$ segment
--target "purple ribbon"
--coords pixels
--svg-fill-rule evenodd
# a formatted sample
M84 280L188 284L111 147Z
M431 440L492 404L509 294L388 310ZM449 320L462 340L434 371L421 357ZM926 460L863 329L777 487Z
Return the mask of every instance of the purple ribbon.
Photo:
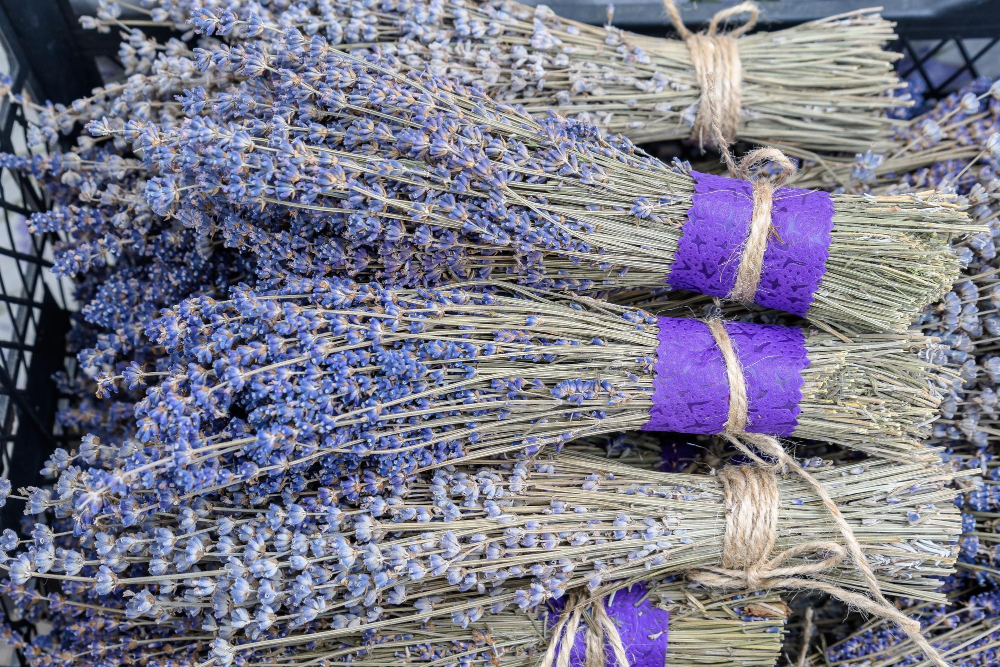
M625 589L621 589L604 599L606 611L618 628L630 667L663 667L666 661L669 618L669 611L654 607L649 600L646 587L640 583ZM574 638L570 656L570 666L583 667L586 661L586 623L582 621ZM550 613L548 621L550 629L557 623L566 601L566 596L548 603ZM618 663L609 644L605 641L605 666L616 667ZM560 638L560 645L564 638Z
M741 255L748 235L753 209L752 184L746 181L693 172L695 192L676 255L666 282L673 289L685 289L712 296L725 297L734 289ZM770 237L764 254L761 278L754 300L757 304L802 316L806 314L825 270L833 225L833 204L829 193L782 186L775 191L772 221L777 237Z
M730 392L724 358L707 326L702 320L659 317L658 346L653 382L654 390L650 419L642 430L667 431L691 434L717 434L723 432L728 417ZM746 378L748 406L747 432L783 436L791 436L796 428L801 398L802 372L809 364L801 328L727 321L725 325Z

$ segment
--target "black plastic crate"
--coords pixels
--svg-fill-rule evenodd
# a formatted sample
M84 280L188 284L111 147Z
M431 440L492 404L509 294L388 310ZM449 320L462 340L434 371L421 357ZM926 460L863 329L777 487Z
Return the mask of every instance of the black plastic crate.
M27 230L26 219L32 212L46 209L46 197L34 180L8 168L0 170L0 370L0 474L17 487L40 484L42 463L57 446L70 446L78 436L61 434L55 426L55 415L60 398L53 375L74 362L66 354L66 335L74 305L70 283L56 279L50 272L53 235L33 236ZM13 92L29 92L33 99L69 102L100 83L94 61L82 58L75 52L70 7L57 2L14 0L0 0L0 72L11 76ZM27 128L30 121L21 106L0 102L0 151L27 153ZM0 527L19 527L25 503L10 498L0 513ZM34 626L10 614L10 600L3 599L0 603L11 626L31 638ZM9 664L24 664L18 655L11 655Z

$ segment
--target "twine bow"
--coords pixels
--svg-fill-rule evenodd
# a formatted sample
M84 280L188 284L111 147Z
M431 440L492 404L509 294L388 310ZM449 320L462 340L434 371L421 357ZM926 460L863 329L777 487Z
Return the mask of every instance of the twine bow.
M691 138L698 140L700 146L711 128L711 106L720 109L719 123L727 144L732 142L737 135L740 117L742 90L742 66L736 39L755 27L759 14L759 7L753 2L744 2L716 13L712 18L705 33L694 33L685 26L673 0L662 0L669 19L688 48L701 91L698 108L692 129ZM750 14L747 21L731 30L723 32L719 30L721 24L730 18L744 13ZM709 82L714 78L719 84L710 90Z
M602 597L587 601L578 591L570 591L568 595L568 600L553 630L553 634L543 658L538 667L570 667L570 656L581 620L585 620L587 627L585 638L585 667L605 667L605 653L604 646L606 639L612 650L618 667L630 667L624 645L617 626L608 614ZM590 611L585 616L585 610Z
M738 357L721 321L715 319L706 322L722 354L730 381L730 410L723 435L728 441L758 465L738 472L727 466L718 472L726 499L726 525L721 566L704 568L689 574L691 580L712 588L757 590L762 589L816 590L824 592L873 615L897 624L937 667L949 667L947 663L922 633L919 622L903 614L884 597L874 573L851 527L823 486L792 457L784 449L775 437L745 432L748 406L745 377ZM847 546L821 541L797 545L769 559L776 538L778 499L775 470L792 471L813 488L839 528ZM848 555L865 581L871 598L803 575L818 574L839 564ZM792 558L817 553L828 554L823 561L791 566L783 565ZM773 464L762 459L758 453L775 459Z

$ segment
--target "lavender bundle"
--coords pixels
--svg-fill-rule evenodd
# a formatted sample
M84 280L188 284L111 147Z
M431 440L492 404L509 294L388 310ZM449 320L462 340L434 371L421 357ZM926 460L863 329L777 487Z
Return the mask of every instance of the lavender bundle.
M941 410L942 415L934 424L931 442L938 445L969 444L981 450L1000 433L1000 401L996 387L1000 379L1000 357L997 342L1000 338L1000 320L996 312L1000 302L1000 263L997 259L994 231L972 239L965 249L972 258L966 278L956 283L942 300L917 321L925 332L938 337L943 343L936 350L936 362L947 365L955 379L946 385ZM991 201L982 215L992 217L991 228L1000 230L996 223L997 205ZM977 184L970 195L974 199L987 191Z
M387 591L393 603L366 594L362 602L338 590L370 581L360 570L362 551L351 557L343 549L365 549L363 531L373 515L387 520L386 506L408 534L408 485L386 486L376 479L334 479L332 487L284 487L277 496L260 496L252 481L177 502L137 523L132 507L145 504L154 491L135 491L109 511L93 517L94 500L110 501L122 487L93 493L103 482L122 478L113 466L129 449L118 452L89 438L78 453L57 452L46 464L57 479L58 503L45 491L33 490L30 511L48 517L35 525L27 543L9 530L0 539L4 551L27 548L26 559L62 586L62 592L40 591L23 581L25 557L2 557L16 582L5 580L1 587L22 617L44 622L47 632L28 641L5 626L2 639L23 651L31 665L88 664L97 657L108 664L226 665L253 662L303 663L313 659L358 662L385 659L445 660L449 657L477 663L534 664L550 638L564 598L521 612L498 596L483 597L481 588L464 592L413 581ZM787 610L773 594L711 595L673 583L656 581L608 596L606 610L612 618L641 630L653 622L657 631L630 636L626 625L620 634L627 652L667 651L666 664L684 664L687 659L721 667L748 667L772 663L781 643L780 628ZM450 475L484 482L489 505L520 506L514 495L526 493L523 474L535 475L536 466L507 463L502 468L450 470ZM445 520L459 532L464 520L439 510L459 502L467 513L477 501L455 485L418 516L421 522ZM614 443L616 453L635 447L653 453L649 437L637 437ZM447 482L445 475L408 480L426 490ZM306 557L306 568L285 573L285 559ZM236 581L213 585L221 564ZM408 545L407 552L418 557L426 534ZM197 595L210 595L210 604L198 604ZM83 492L71 499L63 495L72 488ZM545 465L538 465L538 475L553 474ZM281 604L291 605L292 614L281 614ZM260 567L282 562L278 570ZM366 551L365 568L373 562Z
M815 156L818 162L806 166L798 181L802 186L840 187L852 192L863 192L871 189L898 188L901 174L905 185L919 189L941 185L947 171L955 175L973 160L1000 150L1000 138L992 138L1000 129L1000 82L978 79L963 89L939 101L930 109L895 131L890 147L867 149L855 156Z
M962 506L963 533L960 542L961 551L957 565L962 573L981 585L996 586L1000 579L1000 463L993 452L979 452L975 455L950 451L946 458L952 463L977 471L980 475L959 486L964 492L961 497L964 502Z
M133 460L148 485L167 470L191 468L197 472L178 481L185 491L229 482L219 476L221 460L237 460L282 477L287 466L322 464L333 470L350 469L366 458L381 471L410 470L467 455L486 456L517 450L532 452L582 436L641 428L692 433L718 433L740 427L731 418L730 371L709 325L697 320L662 318L589 299L518 288L390 290L343 280L292 283L280 292L261 294L239 287L228 302L196 297L167 312L147 329L165 356L160 369L144 369L135 362L118 375L107 372L99 380L104 392L151 383L135 412L139 440L148 447ZM925 338L871 333L846 342L832 335L793 328L732 322L724 325L746 375L745 432L831 440L866 452L902 460L933 460L937 455L916 442L934 416L938 399L932 385L932 367L918 355Z
M555 281L561 287L664 285L755 302L820 320L877 330L900 330L954 279L959 266L947 243L952 235L978 231L946 197L911 195L871 199L781 188L764 196L762 185L694 173L679 165L670 167L644 155L621 137L601 138L594 127L554 117L538 120L475 91L428 74L394 74L391 61L363 62L290 29L271 38L202 54L202 65L229 68L246 77L241 92L214 101L195 89L184 100L190 118L176 128L134 123L119 131L107 123L91 124L95 134L123 134L137 146L152 174L144 193L155 211L242 247L247 223L273 233L305 230L308 242L325 247L326 265L340 273L371 275L400 286L436 282L453 275L483 277L510 272L529 285ZM768 241L768 222L781 240ZM229 103L234 99L254 99L254 105Z
M251 13L243 3L196 0L157 0L145 16L122 19L116 2L84 25L99 28L163 26L186 29L192 24L233 44L256 37L260 27L295 26L308 35L321 35L331 44L349 47L369 43L397 56L406 66L421 69L427 62L437 75L479 87L495 99L523 104L530 114L543 118L554 109L564 116L580 118L639 142L690 137L710 144L705 107L706 83L711 76L723 83L716 96L726 110L727 137L780 146L790 151L833 150L864 150L872 144L881 145L895 123L884 112L905 102L891 94L902 85L891 68L897 56L883 48L894 37L892 26L871 10L861 10L768 33L745 34L756 23L757 6L747 2L719 13L705 34L692 35L670 2L671 17L683 40L667 40L628 33L610 26L595 27L558 17L545 5L532 8L507 0L473 1L406 0L381 3L376 9L368 3L315 0L293 4L266 1L255 3ZM719 29L719 24L745 11L750 19L730 33Z
M185 44L176 38L163 44L134 30L123 38L121 55L129 78L94 90L90 97L74 101L71 106L35 103L26 90L12 91L10 78L0 76L0 92L12 103L23 107L25 116L36 124L29 126L26 141L32 150L26 155L0 155L2 166L23 171L39 183L52 207L29 217L29 231L54 237L54 274L74 279L74 296L81 307L68 343L71 352L77 352L85 375L92 376L121 357L147 362L155 357L143 335L144 324L162 308L197 293L224 294L230 284L251 273L245 257L154 213L142 195L148 175L125 141L76 136L73 150L59 153L60 136L66 142L86 120L108 116L136 121L172 122L172 110L181 108L175 98L193 85L216 91L214 80L198 71ZM80 427L83 432L99 432L99 414L129 414L130 407L98 408L86 397L75 408L61 411L60 420L65 427ZM62 382L62 391L93 397L94 388L80 377Z
M722 667L768 667L776 662L782 643L782 630L788 608L773 593L750 596L710 595L674 582L655 582L649 587L639 584L612 594L605 599L607 618L618 625L611 631L620 636L626 664L650 663L669 667L694 664ZM536 666L554 642L557 649L567 643L572 664L582 664L594 649L587 643L593 632L593 604L582 605L579 631L557 638L557 610L567 607L563 599L534 614L506 613L491 616L487 623L475 623L464 629L444 627L437 624L399 625L381 634L374 643L351 637L337 640L340 645L312 647L307 653L296 649L295 659L326 659L344 661L354 665L392 664L399 660L436 663L455 659L471 665ZM616 658L604 644L608 662Z
M1000 181L997 177L998 154L991 149L993 128L986 119L987 127L970 126L960 139L949 144L963 146L972 159L948 159L900 176L896 185L889 186L882 182L872 183L882 190L898 194L909 190L929 187L957 194L968 207L971 218L988 228L957 243L955 250L965 267L962 279L956 282L940 301L928 307L915 323L922 332L941 341L933 350L933 360L948 367L953 379L945 384L940 418L934 423L932 436L926 442L942 446L957 445L960 453L987 448L991 438L999 433L997 383L1000 379L1000 357L996 343L1000 334L1000 318L996 312L1000 304L1000 261L997 250L1000 231ZM966 96L990 89L990 84L977 82L972 89L941 104L941 114ZM643 303L637 296L632 303Z
M93 529L57 533L38 523L27 541L5 532L2 545L10 554L3 565L16 587L35 577L61 580L67 594L97 594L91 605L123 608L126 619L185 624L197 616L202 629L232 644L235 637L279 645L318 641L396 626L415 618L441 618L465 627L512 607L530 611L581 587L597 597L637 581L688 571L727 572L749 558L761 560L760 580L748 586L865 590L868 584L845 557L844 535L815 489L797 476L779 477L758 468L727 468L719 477L663 473L567 452L531 461L489 461L477 466L452 466L409 476L405 483L387 485L370 476L339 480L322 467L300 473L297 480L270 489L240 470L227 489L169 497L162 482L149 489L122 490L130 475L117 469L83 471L75 454L52 457L49 468L60 471L54 494L31 490L31 512L53 511L58 520ZM880 586L888 594L939 602L937 577L950 572L960 524L948 469L874 460L845 468L815 469L814 478L838 505ZM762 503L757 482L773 485L772 494ZM96 496L92 489L102 481L118 485ZM290 636L271 642L274 623ZM723 503L734 511L719 513Z
M954 606L927 604L915 606L915 610L926 625L926 630L931 640L953 667L991 667L1000 661L1000 592L991 590L974 595ZM928 664L920 652L907 638L898 636L891 628L874 621L847 639L828 648L824 656L814 656L810 664L834 667L908 667Z
M93 604L75 604L73 599L55 594L29 596L9 588L28 609L58 609L52 631L27 641L12 631L3 639L24 651L31 667L47 667L59 659L63 665L88 664L89 657L99 655L106 664L225 665L253 663L308 664L314 661L330 664L383 665L402 661L434 664L454 661L470 665L536 665L553 633L558 604L547 605L537 612L504 611L463 627L418 618L419 610L409 608L413 616L371 632L338 633L336 639L314 640L300 631L290 634L286 622L281 629L268 628L256 642L236 640L232 629L224 625L211 630L215 637L181 617L161 626L125 618L115 618L111 607L95 613ZM675 582L657 581L608 596L607 609L614 619L655 623L655 631L632 639L623 628L626 656L652 649L663 657L664 665L703 664L718 667L762 667L773 664L781 648L784 621L787 610L778 597L767 592L750 596L710 595ZM88 627L85 635L73 629L76 624ZM330 628L315 624L316 633ZM456 601L469 595L455 593Z

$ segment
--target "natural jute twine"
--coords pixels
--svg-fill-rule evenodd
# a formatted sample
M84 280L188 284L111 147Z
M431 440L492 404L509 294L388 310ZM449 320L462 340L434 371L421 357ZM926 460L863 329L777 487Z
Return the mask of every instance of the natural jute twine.
M737 42L737 38L748 32L756 23L759 13L759 7L753 2L744 2L716 13L711 20L706 32L694 33L685 26L673 0L663 0L664 7L672 23L688 48L701 92L698 108L692 129L691 138L696 140L702 145L711 128L711 105L721 110L718 119L727 145L733 141L737 135L740 119L742 88L742 69ZM745 23L729 31L720 32L719 27L726 19L746 12L751 16ZM710 92L708 83L713 77L718 85Z
M828 593L848 604L895 623L918 645L936 666L944 667L948 665L921 632L919 623L902 613L883 596L874 573L849 525L822 485L785 451L775 437L745 432L748 402L745 378L739 359L721 321L709 320L707 324L722 354L730 381L730 410L723 436L743 453L756 462L758 466L727 466L717 472L724 489L726 522L721 566L701 569L688 574L691 580L711 588L761 590L766 589L816 590ZM779 469L796 473L815 490L842 533L847 548L835 542L819 541L796 546L771 557L776 535L779 501L775 473ZM848 554L868 585L872 598L803 576L822 572L839 564ZM825 553L825 560L784 567L785 562L795 557ZM759 457L758 452L775 459L774 465Z
M735 284L727 298L747 304L754 302L764 266L764 257L770 237L777 235L772 222L772 216L775 191L795 175L798 167L782 152L774 148L761 148L750 151L737 164L728 149L728 144L719 123L721 113L716 95L714 78L710 75L705 85L709 92L708 107L710 129L715 139L731 177L749 181L752 188L753 204L749 231L741 252ZM767 163L775 165L778 169L769 177L764 177L756 169Z
M585 621L587 625L585 640L585 667L605 667L605 654L604 645L606 639L612 650L618 667L631 667L617 626L607 613L602 596L589 601L575 591L571 591L568 595L567 603L555 626L545 654L538 667L570 667L570 656L581 621Z
M764 266L764 256L770 236L777 236L772 223L773 197L775 190L783 184L796 173L796 167L787 156L778 149L770 148L761 148L749 152L740 160L737 177L752 182L753 208L749 232L742 251L738 267L736 283L727 298L749 304L754 302ZM778 166L780 170L769 178L755 176L752 168L768 162Z

